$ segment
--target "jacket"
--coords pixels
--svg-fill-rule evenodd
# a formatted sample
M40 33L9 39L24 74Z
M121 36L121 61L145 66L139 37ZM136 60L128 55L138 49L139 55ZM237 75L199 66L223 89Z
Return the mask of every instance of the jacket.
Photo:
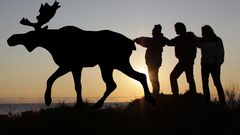
M224 60L224 54L225 56L224 48L222 40L218 37L214 40L200 40L200 43L199 47L201 50L202 55L201 59L201 63L202 65L205 64L210 64L219 65L223 64Z
M163 47L165 46L168 41L168 39L167 38L163 36L159 36L158 38L142 37L135 39L135 42L140 45L146 48L147 48L145 56L146 64L151 66L155 66L156 67L161 66L162 58Z
M178 61L187 62L194 62L194 60L196 56L196 48L197 38L193 32L187 32L185 34L181 35L180 35L174 38L169 41L168 46L175 46L175 56L180 60Z

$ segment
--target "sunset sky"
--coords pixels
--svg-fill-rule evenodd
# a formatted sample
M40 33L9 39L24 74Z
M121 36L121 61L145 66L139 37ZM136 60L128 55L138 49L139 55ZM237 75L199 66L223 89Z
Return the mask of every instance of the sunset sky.
M222 67L222 81L224 88L229 88L240 85L240 64L239 60L240 56L240 0L58 0L61 6L52 20L48 23L49 29L57 29L67 25L73 25L85 30L89 30L94 31L106 29L118 32L132 39L142 36L151 36L151 30L155 24L161 24L163 28L162 32L169 39L176 37L174 26L175 22L183 22L186 26L188 31L194 32L197 36L201 36L201 27L206 24L211 25L218 36L222 38L225 49L225 62ZM41 4L48 2L51 6L54 0L1 0L0 3L0 102L7 98L29 98L31 99L40 98L42 102L48 77L58 68L52 59L51 54L42 48L36 48L33 52L29 53L23 46L9 47L6 41L13 34L29 32L32 28L26 26L20 25L19 21L24 17L28 18L31 22L36 22L36 17ZM143 89L139 83L120 72L115 70L113 75L118 87L110 96L108 100L113 101L118 98L122 100L133 99L143 96ZM99 66L91 68L84 68L82 75L82 90L84 98L100 98L105 90L105 85L101 77ZM161 91L166 94L171 94L169 75L177 62L174 52L174 48L165 46L163 53L163 60L159 75ZM76 97L75 93L73 81L71 73L69 73L57 80L53 85L52 94L53 97ZM144 56L146 49L137 45L137 50L133 52L130 61L134 69L141 72L147 73ZM194 68L195 79L198 93L202 93L202 89L200 69L200 59L201 57L200 50L198 50ZM184 93L188 86L187 82L185 78L185 74L182 74L178 81L180 92ZM212 83L212 79L210 77L211 94L215 96L216 90ZM148 80L150 89L152 88Z

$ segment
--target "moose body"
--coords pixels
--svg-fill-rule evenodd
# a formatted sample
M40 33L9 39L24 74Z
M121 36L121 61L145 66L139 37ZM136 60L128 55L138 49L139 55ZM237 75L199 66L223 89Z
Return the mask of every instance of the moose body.
M52 29L46 30L44 29L36 31L31 31L24 34L15 34L8 39L8 44L11 46L19 45L20 44L24 45L29 52L33 50L37 47L42 47L49 51L53 58L55 63L60 67L51 75L47 81L47 86L45 94L45 104L50 105L52 101L51 96L51 89L53 84L56 79L69 72L72 72L73 78L74 78L75 88L77 95L76 107L80 107L84 104L82 99L81 90L81 72L84 67L92 67L96 65L99 65L103 79L106 84L106 90L103 96L93 107L101 107L106 99L117 86L113 79L112 73L114 69L116 69L124 73L128 76L138 81L142 84L144 90L145 98L150 104L156 104L148 88L145 74L140 73L134 70L130 64L129 59L132 53L132 51L136 49L134 42L130 39L121 34L109 30L95 31L86 31L73 26L66 26L59 29Z
M56 29L51 30L35 31L31 31L25 35L30 37L27 38L35 43L29 43L35 46L29 45L24 45L31 50L39 46L44 48L50 52L55 62L58 66L73 67L79 66L82 67L90 67L94 66L98 64L106 64L111 63L112 65L117 62L118 63L124 63L128 59L132 52L132 50L136 50L135 46L131 40L120 34L112 31L107 30L97 31L85 31L76 27L72 26L66 26L58 30Z

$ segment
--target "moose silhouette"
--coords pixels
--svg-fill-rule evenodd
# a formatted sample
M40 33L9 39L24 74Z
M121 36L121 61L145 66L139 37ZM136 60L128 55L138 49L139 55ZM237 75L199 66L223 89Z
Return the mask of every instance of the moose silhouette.
M121 34L109 30L93 31L89 31L83 30L74 26L66 26L59 29L50 29L46 26L42 28L42 26L48 22L55 14L56 10L60 7L59 2L55 1L53 5L49 6L47 3L41 6L39 12L41 13L37 17L38 22L34 23L31 22L27 19L23 18L20 22L21 24L33 27L36 30L21 34L15 34L10 37L7 41L10 46L14 46L22 44L29 52L33 51L35 48L40 47L44 48L51 53L54 62L60 67L47 79L47 85L44 97L45 99L45 103L48 107L52 102L51 93L51 89L53 84L55 80L67 73L72 72L73 77L76 91L77 95L77 99L75 107L80 107L84 105L82 98L81 89L81 72L84 67L91 67L99 65L101 71L102 77L106 85L106 90L104 94L93 106L93 107L97 108L101 107L108 96L115 90L117 86L113 79L113 70L116 69L122 72L128 76L138 81L142 84L144 91L144 99L154 106L156 103L149 90L146 79L146 75L138 72L133 69L129 61L132 51L136 49L134 42L130 39Z

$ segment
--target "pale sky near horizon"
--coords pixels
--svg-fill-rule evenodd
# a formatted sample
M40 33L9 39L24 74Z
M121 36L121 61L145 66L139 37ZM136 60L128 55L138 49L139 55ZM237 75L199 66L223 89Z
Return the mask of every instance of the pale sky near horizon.
M211 25L218 36L222 38L225 49L225 62L222 67L222 81L224 88L231 88L240 84L240 71L239 73L240 65L239 61L240 55L240 14L240 0L234 0L165 0L82 0L58 0L61 6L52 20L48 23L49 29L56 29L68 25L73 25L85 30L96 30L109 29L120 33L132 39L142 36L151 36L151 30L155 24L161 24L163 28L162 32L170 39L176 36L174 26L175 22L183 22L186 26L188 31L194 32L197 36L201 36L201 27L206 24ZM43 97L45 90L47 78L58 68L51 58L50 53L41 48L36 48L33 52L29 53L23 46L9 47L6 41L13 34L29 32L32 28L21 25L19 22L24 16L33 22L37 21L35 18L39 13L40 4L48 2L51 5L55 0L40 0L36 1L30 0L1 0L0 5L0 98L28 98ZM91 68L84 68L82 76L82 85L83 97L101 97L105 90L105 85L101 78L101 75L98 66ZM127 97L134 98L143 96L143 89L139 83L118 71L114 71L114 79L119 87L112 93L110 97ZM177 62L174 52L174 48L165 46L163 53L163 61L159 73L159 77L162 93L171 94L169 75ZM74 86L71 74L70 73L57 80L53 86L52 97L75 97L75 93ZM146 68L144 56L146 49L137 45L137 50L133 52L130 60L132 65L135 70L146 73ZM195 78L198 92L202 93L201 77L200 70L200 50L198 50L194 68ZM185 78L185 74L182 74L179 80L180 93L184 93L188 86L187 82ZM210 78L211 93L215 94L216 90L212 83L212 79ZM149 82L149 87L151 90L151 85Z

